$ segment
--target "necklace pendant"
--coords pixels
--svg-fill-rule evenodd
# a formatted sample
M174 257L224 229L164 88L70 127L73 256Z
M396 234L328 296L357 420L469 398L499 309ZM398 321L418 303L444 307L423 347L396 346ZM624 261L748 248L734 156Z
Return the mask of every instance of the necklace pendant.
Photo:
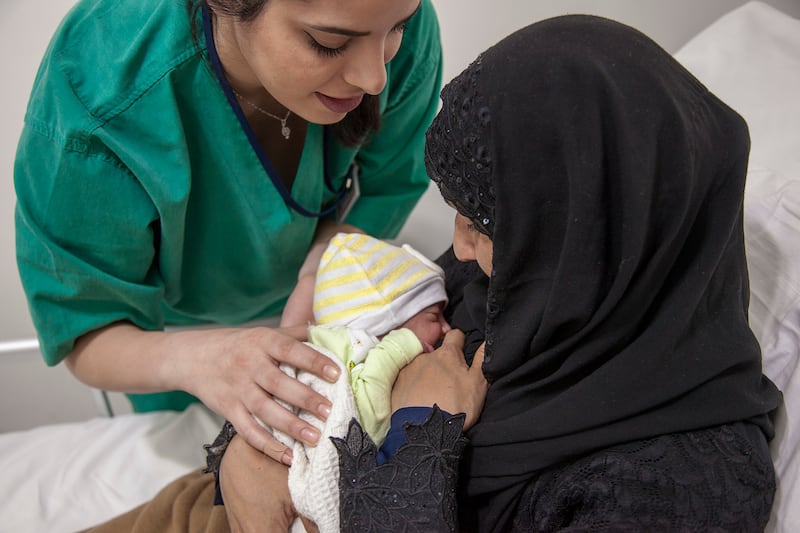
M291 130L287 123L288 120L291 115L291 111L287 110L286 116L282 118L269 112L247 99L236 91L232 89L235 96L245 102L254 109L266 116L267 116L280 122L281 126L281 134L287 141L290 138Z

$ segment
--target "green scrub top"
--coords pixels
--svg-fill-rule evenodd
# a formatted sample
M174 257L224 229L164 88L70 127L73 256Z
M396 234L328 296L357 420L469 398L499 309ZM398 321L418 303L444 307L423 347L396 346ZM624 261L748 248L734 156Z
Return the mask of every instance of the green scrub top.
M288 208L269 179L211 68L198 20L191 20L184 0L82 0L68 13L48 47L33 85L14 169L17 203L15 215L18 268L46 364L57 365L71 350L78 336L117 321L128 321L145 330L160 330L170 324L240 324L279 313L294 285L319 220L303 216ZM305 208L316 212L335 196L324 185L324 165L338 189L353 161L359 165L361 195L345 221L377 237L393 238L429 183L424 168L424 133L438 107L442 62L438 24L430 0L422 0L420 9L407 26L399 53L387 66L387 85L381 95L382 127L365 145L354 149L332 142L323 161L323 126L310 124L291 195ZM181 409L195 399L183 392L130 396L135 410Z

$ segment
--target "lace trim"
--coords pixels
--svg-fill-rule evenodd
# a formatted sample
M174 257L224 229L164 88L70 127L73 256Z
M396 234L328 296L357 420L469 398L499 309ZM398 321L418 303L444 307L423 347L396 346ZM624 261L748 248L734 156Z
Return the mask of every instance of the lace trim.
M423 424L406 424L404 428L408 441L384 464L378 465L376 461L377 447L354 419L351 423L345 439L331 438L339 455L340 520L342 531L360 532L365 531L376 532L457 531L456 489L458 478L458 464L467 441L462 434L464 414L445 417L436 405L429 417Z
M207 452L205 473L213 473L218 476L220 464L223 456L229 444L237 432L231 422L226 421L221 431L212 444L205 444L203 447Z
M576 461L568 466L547 471L529 486L521 498L513 529L517 531L543 532L567 529L585 531L763 531L769 517L776 486L773 469L766 441L756 426L741 423L706 430L666 435L611 448Z

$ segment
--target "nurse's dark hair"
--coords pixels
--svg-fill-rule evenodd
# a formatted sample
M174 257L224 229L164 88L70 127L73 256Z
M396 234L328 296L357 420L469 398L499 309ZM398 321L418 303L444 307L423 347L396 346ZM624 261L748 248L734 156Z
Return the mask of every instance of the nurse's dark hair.
M378 96L366 94L361 103L356 109L348 113L343 120L331 126L332 131L339 142L346 146L352 147L363 143L373 131L380 129L381 119ZM192 21L199 21L199 11L204 3L212 12L226 16L233 17L245 23L253 21L263 9L268 0L187 0L187 7ZM202 33L202 28L193 23L192 30L195 42L199 42L199 37Z

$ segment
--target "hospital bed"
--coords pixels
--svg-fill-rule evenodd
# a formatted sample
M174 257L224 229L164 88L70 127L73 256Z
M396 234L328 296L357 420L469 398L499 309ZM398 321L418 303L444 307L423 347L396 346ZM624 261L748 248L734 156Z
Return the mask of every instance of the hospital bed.
M751 284L751 324L763 347L765 371L784 393L784 404L777 415L777 434L771 444L778 478L777 494L768 532L800 532L800 369L800 104L800 21L764 3L750 2L719 18L679 50L675 56L700 78L709 88L746 118L751 130L752 146L745 204L745 225ZM0 532L66 532L78 530L119 514L154 495L165 483L204 464L203 443L210 442L219 430L221 419L198 404L182 412L99 416L87 421L50 425L0 434ZM448 242L452 212L440 202L435 190L430 190L398 240L410 242L429 255L442 251Z

